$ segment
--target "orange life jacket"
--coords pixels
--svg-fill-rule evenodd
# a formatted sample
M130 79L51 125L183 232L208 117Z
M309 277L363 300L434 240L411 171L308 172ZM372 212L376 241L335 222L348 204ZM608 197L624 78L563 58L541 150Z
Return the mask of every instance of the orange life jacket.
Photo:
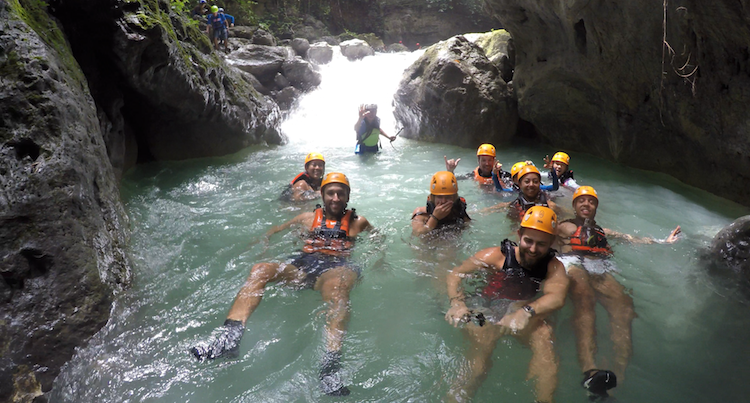
M479 171L479 167L478 167L473 171L474 175L474 180L478 182L482 185L490 186L494 186L494 184L491 176L489 177L485 177L480 175Z
M315 211L315 216L310 231L310 236L306 240L303 248L303 252L308 253L314 253L318 252L330 255L348 255L353 245L353 240L349 235L350 222L357 217L354 209L346 210L344 215L340 221L326 219L324 209L318 206Z
M584 226L582 220L578 219L566 220L579 226L570 238L570 245L573 251L579 254L586 255L597 255L605 257L612 255L613 252L607 241L605 232L601 227L595 224L594 225Z

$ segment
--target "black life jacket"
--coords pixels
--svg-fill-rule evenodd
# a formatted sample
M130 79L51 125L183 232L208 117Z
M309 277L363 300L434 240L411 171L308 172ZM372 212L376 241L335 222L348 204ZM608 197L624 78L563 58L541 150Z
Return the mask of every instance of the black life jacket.
M604 257L608 257L613 253L609 245L603 229L595 223L586 225L586 220L579 218L563 221L570 222L576 225L578 229L570 236L570 246L575 254L584 255L590 255Z
M505 260L501 269L494 272L488 277L488 283L481 292L486 298L495 299L526 300L533 298L539 292L541 283L547 277L548 266L549 262L554 258L556 251L550 248L547 255L538 261L533 267L529 268L522 267L516 258L515 251L517 244L505 238L501 244L501 250L505 256Z
M565 182L569 179L574 179L574 174L572 170L569 170L565 172L558 178L561 184Z
M540 192L535 202L526 200L522 192L519 191L518 196L511 204L511 212L518 214L518 218L522 218L528 209L534 206L541 206L548 207L548 198L546 192L540 190Z
M461 226L467 221L471 220L466 211L466 201L462 196L457 201L453 203L452 209L450 214L441 220L438 220L438 223L435 229L450 225L454 225ZM435 203L430 202L428 197L426 205L427 215L432 214L435 208Z

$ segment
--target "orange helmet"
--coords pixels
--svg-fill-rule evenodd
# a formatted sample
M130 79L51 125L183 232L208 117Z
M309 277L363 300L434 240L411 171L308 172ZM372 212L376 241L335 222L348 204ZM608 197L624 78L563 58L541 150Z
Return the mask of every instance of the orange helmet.
M558 152L554 154L552 159L551 162L560 162L569 165L570 158L569 155L563 152Z
M558 221L556 213L551 208L542 206L533 206L526 211L521 223L521 227L526 228L534 229L554 235L556 235Z
M319 160L325 163L325 160L322 154L317 152L312 152L308 154L307 155L305 159L305 166L311 161L315 160Z
M494 146L490 144L483 144L478 148L477 153L477 157L484 155L489 156L496 157L496 150Z
M593 187L589 186L581 186L574 192L573 197L573 201L574 203L575 199L581 196L586 195L594 197L598 202L598 197L597 193Z
M511 168L511 176L514 177L515 177L522 168L527 165L526 162L522 161L523 162L518 162L514 164Z
M448 195L454 195L458 193L457 181L453 173L448 171L439 171L432 176L430 187L430 193L437 196Z
M538 174L541 180L541 174L540 172L535 166L531 165L525 165L518 173L518 180L520 181L526 174L533 173Z
M327 185L333 183L339 183L345 185L350 190L350 186L348 178L342 173L332 172L327 174L324 178L321 183L321 190Z

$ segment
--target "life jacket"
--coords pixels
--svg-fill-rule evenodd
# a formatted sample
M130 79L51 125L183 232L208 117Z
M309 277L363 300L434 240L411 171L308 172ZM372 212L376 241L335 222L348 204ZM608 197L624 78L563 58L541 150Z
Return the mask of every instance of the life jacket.
M523 216L530 207L537 206L541 206L548 207L548 198L546 192L540 190L540 192L537 197L537 201L534 202L526 200L525 197L521 191L519 191L518 196L510 205L512 212L517 213L519 218Z
M482 295L490 299L528 300L534 297L540 289L540 284L546 277L550 260L554 258L556 251L550 248L547 255L538 261L533 267L529 268L522 267L516 258L515 251L517 244L506 239L501 242L501 250L505 256L503 267L489 275L487 284L482 291Z
M481 175L479 171L479 167L477 167L473 172L474 176L474 180L480 183L481 185L492 186L494 185L493 181L491 176L487 177Z
M454 203L450 214L441 220L439 220L435 229L450 225L463 225L465 221L470 221L471 219L466 212L466 202L463 197L459 197L459 199ZM423 214L431 215L435 208L435 204L428 199L426 205L426 213L420 213ZM415 214L412 219L418 214Z
M565 172L558 178L560 183L564 183L568 180L570 179L574 179L574 174L572 170L569 170Z
M320 183L315 184L317 183L305 172L303 172L299 174L289 183L293 186L296 183L302 180L306 182L313 190L319 190L319 187Z
M348 255L355 241L349 236L350 223L357 217L355 209L347 210L339 221L326 219L324 209L317 205L313 222L311 226L309 236L305 241L303 252L308 253L313 253L317 252L330 255Z
M226 25L226 19L222 13L215 14L217 15L212 14L208 17L214 30L219 31L227 28Z
M585 220L578 218L563 221L574 223L577 227L576 231L572 234L569 241L573 251L577 254L584 255L594 255L602 257L607 257L612 255L612 250L608 243L603 229L598 224L589 225L585 225Z

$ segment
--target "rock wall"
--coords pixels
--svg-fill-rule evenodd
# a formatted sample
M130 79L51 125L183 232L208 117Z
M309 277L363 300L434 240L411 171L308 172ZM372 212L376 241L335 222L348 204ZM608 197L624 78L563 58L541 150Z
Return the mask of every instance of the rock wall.
M43 402L60 368L87 339L108 321L114 292L130 282L130 268L124 251L128 226L119 195L113 168L109 161L95 105L84 77L57 25L46 14L40 1L0 0L0 401Z
M558 148L584 151L640 168L668 173L685 182L748 205L750 175L750 117L747 113L750 96L750 1L719 0L712 2L682 0L657 2L640 0L626 2L566 0L552 3L526 0L485 0L491 12L513 36L516 52L514 83L521 119L531 122L543 137Z
M396 120L402 125L404 137L427 141L453 144L473 148L487 141L497 145L508 143L515 134L518 122L517 105L512 90L503 79L501 70L489 59L486 50L460 35L429 47L420 58L405 71L394 99ZM504 30L481 36L477 35L474 39L484 38L481 42L490 43L503 42L502 37L507 36ZM494 58L499 49L508 49L502 45L490 51L489 56Z
M278 106L271 99L260 94L253 88L253 77L228 66L218 52L213 51L206 34L199 30L198 23L174 11L167 0L67 0L54 5L51 11L60 21L70 39L74 54L89 81L99 112L110 156L119 173L138 161L174 160L230 154L252 144L283 142L283 137L278 130L281 116Z

